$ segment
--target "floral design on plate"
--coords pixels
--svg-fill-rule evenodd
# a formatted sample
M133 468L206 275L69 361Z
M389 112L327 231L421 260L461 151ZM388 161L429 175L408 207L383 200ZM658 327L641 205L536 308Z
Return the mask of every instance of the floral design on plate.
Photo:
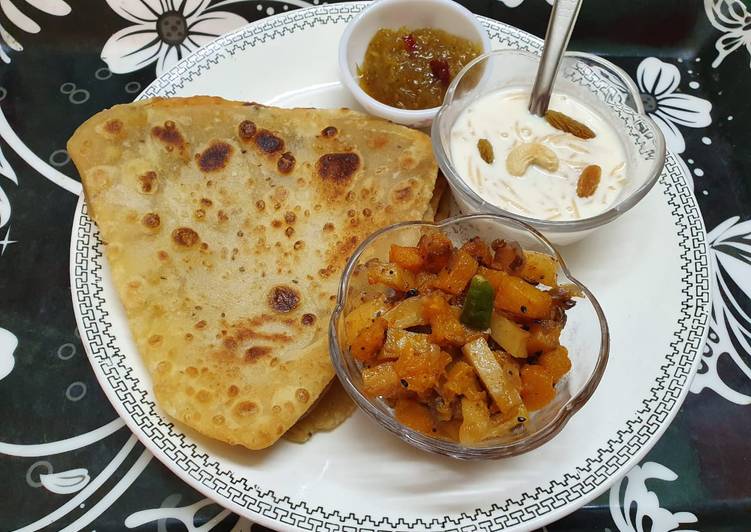
M709 22L724 34L716 40L715 47L719 53L717 57L711 65L716 69L729 54L744 46L751 55L751 13L741 0L704 0L704 6Z
M709 101L692 95L676 92L680 84L681 78L680 72L676 66L662 61L654 57L650 57L643 60L637 68L637 81L645 110L656 122L665 136L668 149L679 154L685 152L685 140L678 126L697 128L708 127L711 123L710 113L712 106Z
M41 31L40 25L33 19L18 8L16 4L23 5L28 4L37 10L48 15L59 16L65 16L71 12L71 8L64 0L3 0L0 4L3 13L12 24L19 29L27 33L35 34ZM0 24L0 41L10 49L17 52L23 51L23 47L19 41L6 29ZM10 63L11 59L2 46L0 46L0 59L6 63Z
M746 310L751 302L751 220L741 222L739 217L735 216L718 225L708 235L712 268L715 277L712 296L713 306L709 336L700 368L691 386L692 393L699 393L706 388L711 389L727 400L740 405L751 405L751 396L739 392L732 388L723 380L718 371L718 361L724 357L729 357L746 378L751 379L751 367L746 360L751 350L751 319Z
M693 532L679 527L683 524L697 522L697 517L691 512L679 512L673 513L666 509L661 507L657 494L649 489L646 484L647 480L657 479L671 482L677 479L678 475L668 468L658 463L652 462L646 462L640 466L636 466L629 471L626 476L611 488L609 502L611 515L617 527L620 532L640 532L645 529L645 519L652 526L647 528L654 532ZM635 514L631 508L636 507Z
M246 24L246 19L233 13L222 11L215 11L206 0L107 0L108 5L119 15L134 24L114 33L105 44L101 53L102 60L106 62L111 72L121 74L132 72L156 62L156 75L160 76L184 57L196 49L210 42L222 34Z

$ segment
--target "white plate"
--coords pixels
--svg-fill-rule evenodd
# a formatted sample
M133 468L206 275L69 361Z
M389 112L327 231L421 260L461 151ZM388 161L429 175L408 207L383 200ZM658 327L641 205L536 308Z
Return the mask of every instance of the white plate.
M538 527L560 518L594 498L645 455L670 423L684 398L696 369L707 333L710 286L706 233L681 160L671 155L659 183L643 202L616 222L577 245L563 250L572 272L596 294L609 320L612 338L610 363L594 396L553 441L525 455L495 462L465 463L420 452L394 438L359 412L332 433L318 435L302 446L281 441L266 451L254 452L210 441L165 417L154 402L150 378L136 350L110 276L96 228L80 201L73 224L70 268L73 301L81 337L99 382L120 415L151 452L191 486L236 512L272 528L288 530L517 530ZM228 98L289 105L354 106L337 82L336 48L344 26L363 7L362 3L319 6L265 19L222 38L182 62L148 88L142 96L212 94ZM482 19L495 46L539 50L539 39L498 22Z

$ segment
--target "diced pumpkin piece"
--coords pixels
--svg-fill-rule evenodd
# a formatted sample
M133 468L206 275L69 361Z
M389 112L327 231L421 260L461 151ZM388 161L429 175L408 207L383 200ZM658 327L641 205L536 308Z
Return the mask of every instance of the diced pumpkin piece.
M402 352L394 364L398 376L407 383L406 389L419 394L438 386L439 380L444 376L446 367L452 360L450 355L440 350L439 346L431 345L428 351L419 351L409 348Z
M391 327L387 330L385 343L379 355L379 359L397 359L405 352L410 349L414 351L427 351L436 346L430 342L430 337L426 334L416 333L396 328Z
M542 354L538 359L538 364L547 370L555 383L568 373L572 365L568 356L568 352L566 348L562 346L558 346L556 349Z
M374 261L368 264L368 282L371 284L381 284L392 288L401 292L406 292L416 286L415 277L412 272L394 263L383 263L379 261Z
M522 388L521 395L524 403L528 410L533 411L538 410L542 408L554 399L555 395L555 390L551 374L543 367L539 365L524 365L521 370Z
M516 273L521 269L524 263L525 257L524 253L520 245L516 241L494 240L491 245L494 252L494 257L492 263L492 268L511 273Z
M540 323L536 323L531 325L527 342L527 350L530 355L538 355L545 352L554 350L558 347L562 326L559 322L545 320Z
M423 315L431 326L431 340L437 344L446 344L463 345L468 337L472 333L460 323L459 318L461 310L450 306L445 299L436 294L432 294L424 298L423 311Z
M432 435L435 429L434 421L427 407L412 399L404 398L399 398L395 404L394 411L396 419L403 424L419 432Z
M422 271L417 273L416 280L417 290L421 293L426 291L434 287L434 284L437 279L437 274L430 273L426 271Z
M399 395L402 391L402 387L400 383L399 378L392 362L385 362L362 370L363 388L364 393L372 397L382 396L385 397L394 397Z
M364 362L369 362L373 360L384 344L388 323L384 318L380 317L375 319L373 323L361 331L355 338L350 347L352 355L357 359Z
M425 270L431 273L438 273L448 264L453 252L453 244L444 233L437 231L432 231L423 235L418 243L418 248L423 259Z
M453 419L437 423L437 429L438 434L449 440L456 442L459 441L460 435L460 429L462 424L462 420L458 419Z
M522 279L499 271L500 276L496 276L498 284L494 303L496 309L531 319L543 319L550 316L552 308L552 300L549 294L539 290Z
M380 316L387 311L390 307L383 296L379 296L363 303L357 306L345 316L344 321L345 332L349 340L354 339L364 329L372 324L376 318Z
M420 271L423 266L423 259L419 249L416 247L407 247L394 244L390 246L389 257L389 261L411 271L416 272Z
M490 422L490 413L484 400L472 400L466 397L462 399L461 406L463 420L459 432L459 441L462 443L475 443L486 439L487 434Z
M424 316L423 309L424 298L418 297L414 297L403 300L382 316L386 319L390 327L404 329L421 325L426 325L429 323L428 319Z
M526 358L528 354L527 346L530 333L513 321L497 313L493 313L491 320L491 337L508 353L517 358Z
M447 369L446 379L441 388L441 393L445 402L452 402L457 396L464 396L474 400L484 400L485 395L474 371L470 365L463 361L456 361Z
M524 251L525 259L523 265L519 271L519 275L526 280L531 282L543 284L552 287L556 286L557 282L557 260L551 255L533 251Z
M502 413L510 413L522 403L518 390L514 387L493 353L484 338L478 338L462 346L462 351L474 368L488 392Z
M460 250L454 254L446 267L438 274L438 278L434 283L435 287L446 292L456 295L462 293L478 269L478 264L476 260L464 250Z
M464 244L460 249L464 251L474 258L479 263L487 267L491 266L493 259L493 255L490 249L480 237L476 236Z

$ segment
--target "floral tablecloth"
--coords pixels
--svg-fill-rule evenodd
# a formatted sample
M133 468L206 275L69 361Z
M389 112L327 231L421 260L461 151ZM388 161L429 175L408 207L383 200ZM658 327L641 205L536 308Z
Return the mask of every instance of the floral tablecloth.
M64 144L77 125L100 109L133 99L143 88L187 54L217 36L259 18L320 3L297 0L0 0L0 530L184 530L262 530L212 503L181 482L145 450L116 415L97 384L78 337L70 298L68 258L71 218L82 187ZM751 530L751 289L751 104L751 2L745 0L587 0L570 47L603 55L622 66L637 82L645 107L663 130L670 150L681 156L693 175L693 186L708 229L714 275L712 327L701 366L685 404L665 434L648 456L605 494L577 512L547 527L547 531L579 530ZM463 0L471 10L542 36L550 7L545 0Z

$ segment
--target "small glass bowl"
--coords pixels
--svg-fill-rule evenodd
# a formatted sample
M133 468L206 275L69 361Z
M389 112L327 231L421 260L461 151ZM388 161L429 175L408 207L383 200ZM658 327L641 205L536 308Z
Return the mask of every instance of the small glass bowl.
M531 91L540 57L532 53L518 50L497 50L477 57L460 72L449 86L442 106L433 122L432 137L434 151L439 165L452 189L454 198L462 214L485 212L508 215L523 221L539 230L554 244L565 245L579 240L597 228L609 223L636 205L656 183L665 163L665 141L660 129L644 112L641 100L633 83L623 71L608 61L589 54L571 53L564 58L553 92L570 95L588 105L613 125L626 151L628 183L615 204L599 215L577 220L549 221L529 217L505 210L484 200L463 180L452 159L450 144L450 134L456 120L467 106L486 94L506 88L524 88Z
M337 303L330 322L329 333L329 347L332 361L340 381L359 407L384 427L406 442L420 449L460 459L494 459L517 455L536 448L556 435L592 395L602 377L609 356L609 335L607 323L601 307L591 292L571 275L560 256L553 247L538 231L524 223L506 216L490 214L478 214L448 219L440 223L408 222L393 225L374 233L359 246L347 263L339 288ZM351 355L347 346L351 341L346 335L345 316L363 300L375 295L374 288L367 283L366 263L373 258L387 260L391 244L416 245L424 229L439 228L458 246L477 235L487 242L500 238L518 241L523 249L549 254L557 258L559 283L572 283L581 289L585 297L577 298L575 306L567 312L567 322L561 337L561 343L568 348L573 369L556 385L556 398L543 409L532 413L524 430L518 433L511 433L505 438L484 441L471 446L436 438L416 431L400 423L384 400L366 396L362 390L361 365Z

